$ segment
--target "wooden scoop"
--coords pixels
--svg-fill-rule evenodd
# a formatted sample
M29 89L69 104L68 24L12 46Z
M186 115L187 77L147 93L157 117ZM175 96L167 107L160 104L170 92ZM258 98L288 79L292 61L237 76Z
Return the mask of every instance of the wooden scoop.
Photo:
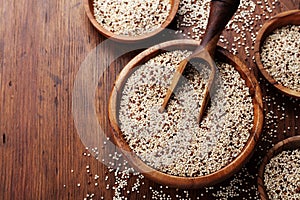
M173 92L181 77L183 72L185 69L188 62L193 59L200 59L206 63L211 69L211 73L207 84L204 91L204 96L198 117L198 122L200 123L207 106L209 100L210 92L213 83L215 78L216 68L214 61L214 55L217 44L220 36L223 30L236 11L239 5L240 0L212 0L210 6L210 12L207 27L205 33L201 42L198 48L187 58L182 61L179 65L174 75L173 79L165 97L162 105L159 112L163 112L164 111Z

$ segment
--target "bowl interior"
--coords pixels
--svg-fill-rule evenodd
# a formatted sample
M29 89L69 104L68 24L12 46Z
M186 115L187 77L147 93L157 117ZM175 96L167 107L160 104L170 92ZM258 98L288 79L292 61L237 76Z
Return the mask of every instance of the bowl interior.
M269 162L271 158L277 155L283 151L287 150L291 150L300 149L300 136L295 136L286 139L278 143L272 148L270 149L264 158L259 169L258 178L258 190L260 194L261 199L264 200L269 200L264 183L264 175L265 167Z
M275 29L288 25L300 25L300 10L291 10L293 11L289 11L281 13L277 15L265 23L261 29L260 30L257 37L255 45L255 57L257 65L259 69L263 75L267 80L269 82L273 85L279 90L283 93L289 96L295 97L296 98L300 98L300 92L298 92L282 85L275 80L266 70L261 60L261 57L260 52L265 40Z
M97 21L94 16L94 11L93 0L84 0L84 5L86 13L90 21L95 28L102 34L106 37L116 41L123 42L134 42L146 39L155 35L162 31L165 28L170 24L176 15L179 6L180 0L170 0L171 8L171 9L167 18L163 24L162 23L161 27L151 32L136 36L130 36L118 35L106 29L100 25Z
M263 121L262 96L259 85L253 74L248 69L236 56L234 56L224 49L220 48L217 49L216 56L220 61L228 63L234 66L244 80L249 88L253 100L254 112L254 120L253 125L254 125L249 138L247 142L239 156L226 166L219 170L206 176L194 177L183 177L175 176L160 172L148 166L133 153L124 138L118 124L117 112L122 91L123 86L128 77L133 72L136 67L165 50L186 49L193 50L200 44L196 41L192 40L175 40L173 41L165 42L150 48L144 51L131 60L123 69L119 75L112 90L109 102L109 118L112 129L112 139L119 148L121 148L126 155L129 161L137 170L141 172L147 177L159 183L173 187L182 188L197 188L212 185L222 181L229 177L234 173L241 168L243 164L247 161L253 152L256 143L261 133Z

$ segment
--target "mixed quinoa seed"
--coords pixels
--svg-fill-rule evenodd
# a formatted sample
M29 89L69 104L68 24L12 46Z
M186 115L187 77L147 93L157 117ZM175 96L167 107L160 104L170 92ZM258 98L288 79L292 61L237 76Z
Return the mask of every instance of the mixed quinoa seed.
M191 51L176 50L163 53L151 59L146 63L142 65L129 77L124 86L118 112L120 128L124 137L133 151L147 164L160 171L173 175L189 177L201 176L213 173L226 165L239 155L248 139L253 125L253 107L249 89L234 67L225 63L217 63L218 73L215 90L205 116L200 124L196 122L203 96L203 92L207 82L210 70L201 64L197 67L189 66L184 73L184 77L176 89L164 113L158 111L161 105L177 66L181 61L192 53Z
M284 151L279 154L271 159L269 163L266 165L264 175L264 181L266 188L267 193L270 199L285 199L296 200L300 199L300 148L295 150L290 150Z
M295 91L300 92L300 25L288 25L283 27L282 27L275 30L266 38L263 45L261 49L261 60L266 71L280 84Z
M106 29L118 35L129 36L136 36L145 34L153 31L161 27L167 18L171 9L170 0L110 0L111 1L103 0L93 0L94 11L94 15L98 23Z

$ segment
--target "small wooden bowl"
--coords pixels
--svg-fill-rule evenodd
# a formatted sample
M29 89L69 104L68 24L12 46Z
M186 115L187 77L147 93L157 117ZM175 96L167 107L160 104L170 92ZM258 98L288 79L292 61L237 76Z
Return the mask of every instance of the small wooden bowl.
M292 150L299 149L300 147L300 135L298 136L294 136L284 140L278 143L268 151L268 152L264 158L259 169L258 176L258 189L260 196L262 200L269 200L269 198L266 191L266 188L264 184L264 174L266 165L268 164L271 158L277 155L283 151L288 150Z
M83 0L85 10L88 17L93 26L102 34L106 37L119 42L129 42L127 43L140 41L151 37L157 34L166 28L171 22L174 18L177 12L179 6L180 0L170 0L171 5L171 9L169 14L166 20L161 26L161 27L151 32L142 35L136 36L130 36L118 35L106 29L99 24L96 20L94 16L94 11L93 0Z
M269 82L273 85L279 90L283 93L289 96L296 98L300 98L300 92L291 89L282 85L275 80L265 69L261 60L261 58L260 51L262 47L267 36L271 34L275 29L288 25L300 25L300 10L292 10L290 11L284 12L277 15L272 18L265 23L259 31L257 36L255 45L254 49L256 62L259 69L263 75L267 80Z
M213 185L224 180L232 175L240 169L250 157L252 154L261 132L263 123L263 113L262 94L258 83L254 76L242 62L235 56L231 54L226 50L219 47L217 49L216 56L219 60L233 65L245 81L247 86L250 88L250 92L253 100L254 110L254 121L250 136L242 151L239 156L226 166L219 170L209 175L197 177L181 177L167 174L156 170L147 165L141 160L138 157L130 148L128 144L124 139L118 124L117 112L120 99L122 92L123 86L131 72L137 67L165 50L185 49L193 51L199 44L199 42L194 40L173 40L152 47L144 51L131 60L123 69L119 75L112 90L109 102L108 112L111 128L112 126L112 135L110 135L116 146L120 148L134 168L135 168L140 172L144 174L144 176L158 183L178 188L198 188Z

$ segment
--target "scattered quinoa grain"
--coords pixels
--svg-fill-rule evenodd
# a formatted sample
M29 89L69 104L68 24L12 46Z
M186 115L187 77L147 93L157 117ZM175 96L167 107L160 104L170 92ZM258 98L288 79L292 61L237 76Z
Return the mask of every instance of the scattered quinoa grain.
M226 27L225 31L232 32L240 37L232 39L225 37L221 35L220 41L228 50L234 54L238 53L243 49L247 57L251 56L249 49L247 47L255 42L259 25L261 25L263 19L268 19L270 15L272 15L273 8L266 2L260 2L258 5L256 1L250 0L241 0L239 7L237 11L233 17L229 22ZM202 35L204 35L208 20L210 5L210 0L204 0L200 1L196 0L181 0L177 14L177 27L179 30L175 33L181 33L184 37L193 39L200 40ZM233 47L238 45L239 41L241 46L237 49ZM274 0L275 3L280 3L279 0ZM187 31L192 33L190 34L185 34ZM233 45L230 47L226 47L231 44Z

